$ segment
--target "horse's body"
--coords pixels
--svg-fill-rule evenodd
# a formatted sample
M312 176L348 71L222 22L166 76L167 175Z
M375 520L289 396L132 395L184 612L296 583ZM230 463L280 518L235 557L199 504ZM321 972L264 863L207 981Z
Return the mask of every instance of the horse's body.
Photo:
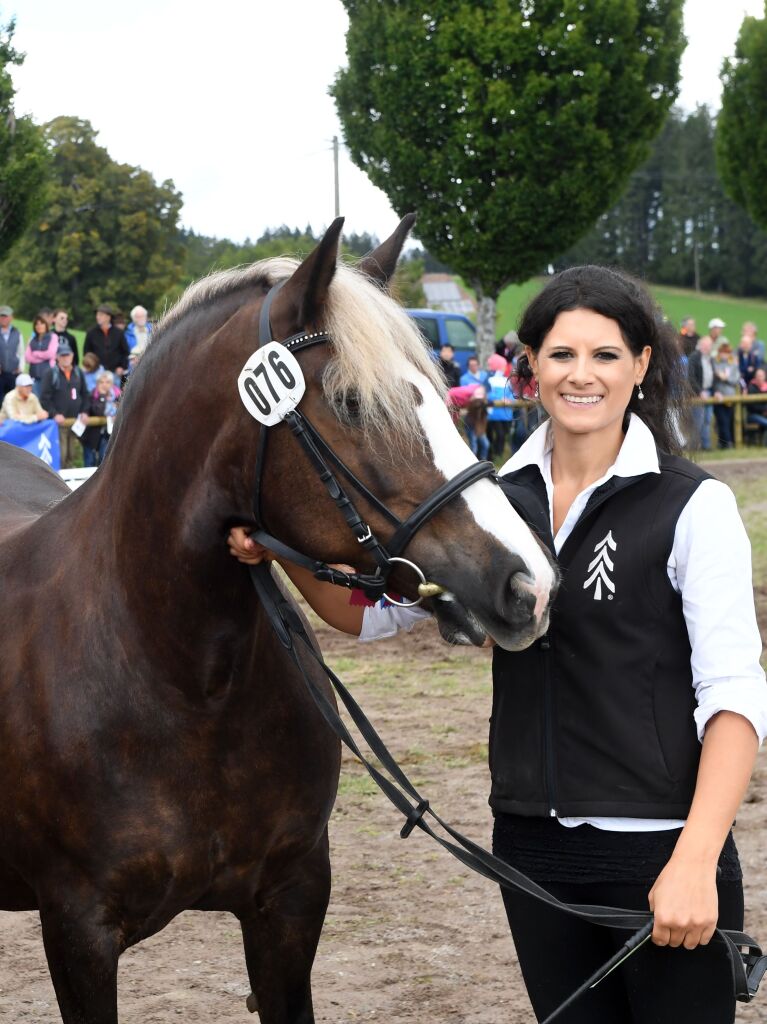
M0 690L0 909L40 909L45 948L64 1024L117 1024L116 964L123 949L158 931L185 908L229 910L241 921L249 976L264 1024L308 1024L313 1020L309 976L330 890L327 823L337 789L339 749L269 627L242 567L226 553L225 537L231 525L252 523L250 499L258 429L236 400L236 375L257 341L254 317L270 283L257 275L174 317L130 385L109 455L95 476L70 496L59 479L32 457L0 444L0 620L2 627ZM352 561L360 555L329 511L319 482L311 480L283 428L276 428L264 481L266 511L287 539L327 557ZM404 486L394 466L376 476L369 451L348 449L349 428L329 414L319 383L327 353L304 358L308 406L360 475L404 513L444 478L437 467L414 458L416 484ZM273 319L280 338L316 319L323 302L321 274L333 274L328 244L291 277ZM467 532L465 509L452 531L442 512L411 547L415 555L443 570L446 583L459 582L485 553L468 542L466 556L439 554ZM484 575L486 588L503 577L500 567ZM500 616L506 596L494 600Z

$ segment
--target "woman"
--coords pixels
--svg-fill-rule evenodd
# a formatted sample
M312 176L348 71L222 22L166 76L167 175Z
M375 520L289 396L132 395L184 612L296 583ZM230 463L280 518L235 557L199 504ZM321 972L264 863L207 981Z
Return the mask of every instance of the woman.
M653 940L561 1017L563 1024L726 1024L735 1020L734 992L723 947L709 943L717 921L722 928L743 927L743 892L738 856L729 829L744 795L760 741L767 731L767 687L759 662L761 650L751 592L750 549L730 489L674 453L681 389L675 332L663 320L642 287L620 273L596 267L573 268L555 277L530 304L519 327L526 357L517 369L522 379L535 378L548 419L502 469L502 488L517 509L556 554L563 574L548 634L523 652L494 651L494 686L490 741L495 852L567 903L595 903L654 911ZM626 936L551 910L525 896L503 891L505 905L525 981L537 1018L543 1020L625 941ZM372 639L414 622L405 609L358 609L321 592L318 612L333 625ZM264 556L239 530L230 535L231 552L254 562ZM323 583L305 591L313 604ZM301 571L288 571L301 588Z
M30 368L30 374L33 379L33 390L38 400L41 396L42 380L47 369L55 365L58 343L58 336L53 332L49 330L48 322L42 313L38 313L33 320L33 333L27 346L25 356Z
M86 427L81 438L83 449L85 467L98 467L103 460L111 434L111 422L117 414L117 406L122 392L114 383L114 375L108 371L101 371L95 387L89 395L85 411L89 417L106 417L107 425ZM88 353L86 359L94 354Z
M740 372L737 356L732 351L728 343L723 342L719 347L712 361L714 377L714 396L719 399L731 397L740 392ZM716 404L714 408L718 439L718 448L723 449L732 448L734 444L733 426L734 420L734 409L732 405Z

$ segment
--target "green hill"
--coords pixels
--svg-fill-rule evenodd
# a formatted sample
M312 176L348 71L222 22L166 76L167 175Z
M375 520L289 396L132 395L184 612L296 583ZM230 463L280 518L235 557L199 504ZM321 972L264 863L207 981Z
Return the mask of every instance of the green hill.
M704 334L709 320L718 316L728 325L724 332L734 346L739 344L741 327L744 321L751 320L757 324L761 338L767 336L767 302L711 293L697 293L692 290L679 289L650 285L650 290L671 322L678 326L684 316L696 317L698 334ZM498 337L516 328L525 305L543 286L545 279L538 278L519 285L512 285L503 291L498 301Z

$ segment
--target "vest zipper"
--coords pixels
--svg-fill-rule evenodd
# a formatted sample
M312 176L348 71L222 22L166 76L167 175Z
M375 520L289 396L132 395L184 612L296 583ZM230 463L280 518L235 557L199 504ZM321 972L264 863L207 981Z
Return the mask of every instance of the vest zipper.
M544 684L544 739L545 781L547 800L549 807L549 816L553 818L557 817L556 804L556 774L553 738L553 698L550 666L551 632L540 638L540 649L543 662Z

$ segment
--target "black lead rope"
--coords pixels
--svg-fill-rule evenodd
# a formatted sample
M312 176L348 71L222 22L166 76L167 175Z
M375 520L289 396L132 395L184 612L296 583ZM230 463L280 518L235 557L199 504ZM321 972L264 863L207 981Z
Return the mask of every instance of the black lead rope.
M327 665L312 643L296 611L279 590L266 563L248 567L254 588L279 640L298 669L316 706L332 730L360 761L378 786L406 819L399 835L406 839L417 826L466 866L499 885L524 893L562 912L595 924L628 930L633 933L624 946L547 1018L544 1024L554 1020L579 997L597 984L645 942L652 932L653 922L651 913L596 905L564 904L523 874L462 835L439 816L408 778L348 690ZM715 937L724 943L731 969L735 998L746 1003L755 997L761 979L767 971L767 958L754 940L744 932L716 929ZM327 677L367 745L391 778L385 775L364 756L333 704L306 671L298 655L296 640ZM427 820L428 815L449 836L449 840L435 832Z

